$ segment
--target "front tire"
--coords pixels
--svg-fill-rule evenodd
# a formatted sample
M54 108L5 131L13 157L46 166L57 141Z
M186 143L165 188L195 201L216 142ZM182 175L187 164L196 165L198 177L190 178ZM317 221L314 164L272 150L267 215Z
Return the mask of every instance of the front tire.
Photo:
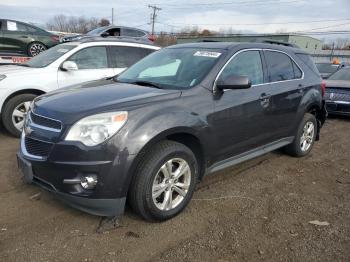
M198 175L198 164L194 154L189 148L182 144L172 141L162 141L153 147L144 157L141 161L136 171L135 177L131 185L129 192L128 200L131 206L136 213L148 221L163 221L172 218L181 212L187 205L191 199L194 191Z
M28 51L27 51L29 56L32 57L33 57L39 54L47 49L47 48L43 43L39 42L33 42L31 43L30 43L28 47Z
M26 115L29 109L31 103L37 95L31 94L22 94L11 98L5 105L2 114L2 121L4 126L9 133L16 137L19 137L21 133Z
M317 132L317 121L314 115L309 113L306 113L303 118L297 130L293 143L285 147L285 151L290 155L297 157L301 157L305 156L310 153L314 144Z

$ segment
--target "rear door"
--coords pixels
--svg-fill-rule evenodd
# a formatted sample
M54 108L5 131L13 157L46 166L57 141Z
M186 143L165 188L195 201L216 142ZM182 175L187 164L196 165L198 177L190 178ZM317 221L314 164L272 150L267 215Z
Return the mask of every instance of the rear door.
M114 72L115 75L119 74L127 68L134 64L151 53L155 51L154 49L150 49L139 46L110 46L109 49L109 56Z
M63 71L60 69L58 69L58 84L59 88L84 82L89 81L110 77L114 75L114 70L110 65L107 56L107 46L94 46L82 49L78 51L67 59L66 61L72 61L76 63L78 67L78 70L70 71Z
M304 91L303 78L303 73L299 66L287 53L275 50L264 50L264 55L266 62L268 73L268 78L270 90L269 91L271 97L269 114L272 119L270 123L270 132L274 140L292 135L294 131L293 128L296 120L298 108Z
M5 26L5 22L4 20L0 20L0 53L4 52L5 44L3 34L3 30Z
M215 162L228 158L258 147L265 144L270 140L270 136L268 128L270 120L269 114L265 112L269 111L269 101L268 97L269 91L269 85L265 84L264 69L261 50L244 50L235 54L229 63L224 67L223 71L219 74L218 79L223 78L229 75L239 75L248 76L253 86L247 89L226 90L215 99L215 112L211 120L211 124L213 127L217 145Z

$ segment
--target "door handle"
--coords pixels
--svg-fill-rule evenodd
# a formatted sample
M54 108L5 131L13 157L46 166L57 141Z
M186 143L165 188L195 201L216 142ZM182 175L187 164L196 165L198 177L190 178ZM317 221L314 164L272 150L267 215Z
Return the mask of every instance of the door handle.
M263 93L261 94L259 99L263 101L270 99L271 95L269 94Z
M24 35L19 37L23 38L28 38L30 37L26 36L25 37Z

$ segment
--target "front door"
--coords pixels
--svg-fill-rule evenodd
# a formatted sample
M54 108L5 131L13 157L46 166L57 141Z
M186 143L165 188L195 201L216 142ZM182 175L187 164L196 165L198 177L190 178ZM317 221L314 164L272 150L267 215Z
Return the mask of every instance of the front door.
M216 138L216 149L214 162L226 159L230 157L253 149L267 143L270 135L268 128L270 121L268 111L270 107L270 88L268 84L265 84L264 71L262 56L262 52L258 50L246 50L236 53L220 74L218 78L224 78L230 75L241 75L248 76L253 86L247 89L225 90L217 95L215 99L215 111L212 117L211 122Z
M59 88L94 80L96 80L108 77L112 77L114 74L114 70L109 65L107 57L107 50L105 46L97 46L93 47L89 47L82 49L78 51L65 61L71 61L76 63L78 68L77 70L67 71L63 71L60 69L58 69L58 84Z

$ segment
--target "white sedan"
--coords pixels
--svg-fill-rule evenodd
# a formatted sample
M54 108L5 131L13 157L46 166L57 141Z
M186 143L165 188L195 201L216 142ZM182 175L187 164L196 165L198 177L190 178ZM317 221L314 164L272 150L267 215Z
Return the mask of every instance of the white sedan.
M36 56L26 63L18 65L0 66L0 113L3 124L8 131L15 136L19 136L23 125L26 113L28 111L31 101L37 96L53 90L81 83L88 81L111 77L120 73L128 67L159 48L153 45L137 41L115 40L96 40L74 42L58 45Z

